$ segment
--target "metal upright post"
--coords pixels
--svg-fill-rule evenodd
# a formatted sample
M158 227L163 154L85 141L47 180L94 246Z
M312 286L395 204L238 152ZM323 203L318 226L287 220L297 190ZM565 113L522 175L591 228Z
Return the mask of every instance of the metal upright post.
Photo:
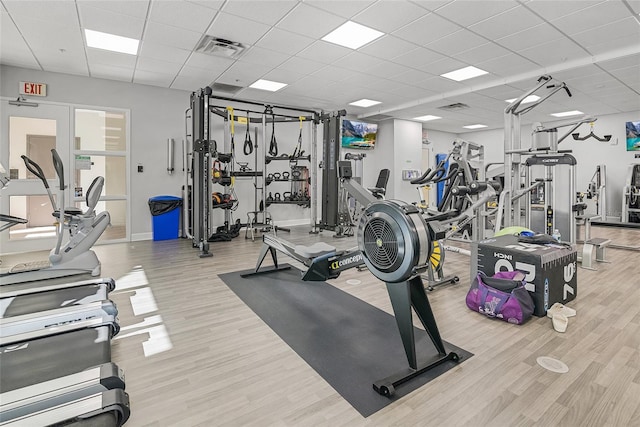
M315 234L319 232L318 228L317 211L317 199L318 201L317 186L318 165L317 156L317 118L314 114L311 132L312 132L311 143L311 162L310 168L311 188L310 195L311 199L310 204L310 216L311 228L310 233Z

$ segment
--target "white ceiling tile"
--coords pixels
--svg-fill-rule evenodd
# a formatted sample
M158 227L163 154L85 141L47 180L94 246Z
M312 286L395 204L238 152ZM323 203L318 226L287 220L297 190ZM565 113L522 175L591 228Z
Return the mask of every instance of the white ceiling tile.
M153 22L147 22L144 36L144 40L154 43L178 48L191 50L194 49L201 37L201 33L191 31L176 27Z
M341 0L337 3L336 0L302 0L307 4L345 18L350 18L368 7L376 1L369 0Z
M551 20L551 23L560 29L566 34L572 35L578 33L596 28L608 23L626 18L630 16L630 12L621 1L606 1L595 5L575 12L563 17Z
M403 55L416 49L418 46L414 44L390 35L386 35L361 48L357 51L380 58L390 60L401 55Z
M611 60L598 62L598 65L608 71L623 69L634 66L640 65L640 53L635 54Z
M352 85L376 90L384 85L397 83L395 82L391 82L386 79L376 76L361 73L352 76L339 83L346 85Z
M373 67L377 66L381 60L364 54L356 51L354 51L348 55L344 57L335 65L354 71L365 72L365 73Z
M409 69L409 70L394 76L391 79L395 81L404 83L409 85L413 85L416 82L422 81L430 79L434 77L433 75L425 72L413 69Z
M496 43L509 49L515 52L531 47L565 37L563 34L547 23L543 23L526 29L502 38L495 40Z
M515 54L509 54L501 57L497 57L482 61L475 65L477 67L498 76L506 76L515 75L534 70L540 66L525 58L523 58Z
M134 68L126 68L118 67L110 65L102 64L90 64L89 70L92 77L103 78L111 80L116 80L130 82L133 80Z
M277 68L265 73L262 78L269 80L274 81L291 84L305 77L305 74L294 71Z
M63 48L70 50L84 45L78 20L72 21L67 25L59 25L57 22L44 20L35 19L28 17L21 17L20 22L16 21L19 28L28 45L32 48L41 48L50 50Z
M7 10L20 26L22 18L37 19L43 21L49 21L54 22L61 26L64 26L71 22L77 25L78 23L75 0L59 0L55 1L37 0L31 0L27 1L21 0L4 0L3 2Z
M163 0L152 0L149 16L149 21L177 27L197 32L202 33L207 29L216 14L215 10L196 4L180 0L173 0L169 1Z
M139 57L148 58L183 64L191 53L191 50L177 48L152 42L148 40L143 40L139 52Z
M43 70L46 71L51 72L68 74L84 76L89 76L89 71L87 66L86 61L68 61L62 64L47 64L45 67L43 64Z
M151 72L157 74L166 74L175 76L179 72L183 65L179 64L150 58L139 57L137 60L135 68L136 68L136 73L139 71Z
M87 5L104 10L109 11L142 19L146 18L149 5L149 0L137 0L133 1L129 0L77 0L77 4L81 7Z
M169 87L175 78L175 74L167 74L148 71L142 70L137 68L134 74L133 83L143 84L156 86L163 87Z
M313 71L313 75L323 79L340 82L355 75L360 74L356 71L350 70L333 65L328 65L321 68L314 72Z
M458 31L461 27L433 13L431 13L393 32L393 35L423 46L436 40Z
M569 39L565 38L549 42L519 51L522 56L539 65L545 67L576 59L583 58L587 55L581 47Z
M553 73L552 76L555 80L569 82L575 79L580 79L597 75L599 78L604 77L605 73L602 69L594 64L590 64L585 66L574 68L569 70L565 70Z
M279 68L287 70L297 71L306 74L310 74L322 68L323 68L324 64L318 62L303 58L297 57L292 57L279 66Z
M188 0L189 3L193 3L196 4L215 10L220 10L224 4L226 0Z
M462 29L454 33L427 44L425 46L430 49L448 56L455 56L455 54L469 50L487 43L486 39L475 34L465 29Z
M518 6L484 20L470 26L469 29L491 40L495 40L525 29L531 27L538 25L544 21L523 6Z
M101 64L127 68L134 68L137 60L137 56L120 53L99 49L91 48L87 48L86 53L90 66L94 64Z
M74 64L86 64L85 54L83 49L76 49L64 51L40 48L33 49L33 53L43 67L46 65L50 66L64 67L65 63Z
M573 35L572 38L579 44L588 49L593 46L601 45L605 43L615 43L614 47L621 48L625 46L638 46L640 43L640 24L634 17L628 17L599 27L595 29L590 29Z
M291 55L295 55L296 54L313 43L314 39L297 34L274 27L255 44L256 46Z
M213 70L195 67L185 66L180 70L180 72L178 76L187 79L193 79L205 82L204 84L207 85L216 79L222 72L218 70Z
M437 94L437 92L433 91L407 84L408 85L394 86L392 92L398 95L406 98L413 99L425 98Z
M411 84L421 88L442 93L463 88L463 85L460 83L439 76L437 77L432 77L428 79L420 81L415 81Z
M303 35L314 38L321 38L345 22L345 19L316 8L302 3L299 3L283 20L279 22L278 27L279 28Z
M439 53L421 47L393 59L394 62L403 65L428 72L428 67L435 62L446 58L445 56Z
M409 67L393 63L389 61L380 60L374 68L366 69L366 73L378 76L386 79L391 78L398 75L403 73L409 70Z
M211 70L215 73L216 72L221 73L233 65L235 61L231 59L199 53L194 51L185 63L186 66L191 67L204 69Z
M318 40L297 54L298 57L305 58L326 64L330 64L354 52L353 50L320 40Z
M291 57L288 55L254 46L252 47L242 55L239 62L241 62L260 65L273 68L276 67Z
M412 3L416 4L425 9L431 11L436 11L443 7L447 4L454 0L412 0Z
M209 85L211 82L211 80L204 78L205 79L196 77L179 75L174 80L170 87L173 89L191 91L191 92Z
M270 25L274 25L290 12L297 3L297 1L287 0L245 0L243 1L230 1L226 3L223 9L224 12L236 15L248 19Z
M216 79L217 82L225 83L240 86L248 86L260 78L272 69L272 67L267 67L254 64L242 63L238 61L231 66Z
M530 0L524 6L538 14L548 21L562 17L583 9L593 6L604 1L605 0L582 0L560 1L538 0Z
M622 37L614 40L609 39L584 47L590 54L595 55L604 54L621 48L626 46L633 47L633 44L628 44L633 42L630 37Z
M453 58L446 58L434 62L430 64L423 70L429 73L439 76L442 74L456 70L467 66L467 64Z
M475 0L471 1L467 0L457 0L443 6L437 10L437 14L466 27L518 6L517 2L513 0Z
M387 1L379 1L355 16L351 19L356 22L373 28L386 33L390 33L404 26L429 13L424 9L409 2Z
M104 32L121 36L141 40L145 21L142 19L105 10L93 7L88 2L78 3L78 6L82 27L96 31Z
M504 56L510 54L508 50L492 42L490 42L466 51L453 55L452 56L461 61L471 64L477 64L489 58L494 58Z
M270 26L233 15L221 12L216 17L211 26L207 29L206 33L213 36L250 45L253 45L269 31Z
M23 68L42 69L31 52L27 49L23 49L12 47L6 48L0 48L0 64L14 66Z

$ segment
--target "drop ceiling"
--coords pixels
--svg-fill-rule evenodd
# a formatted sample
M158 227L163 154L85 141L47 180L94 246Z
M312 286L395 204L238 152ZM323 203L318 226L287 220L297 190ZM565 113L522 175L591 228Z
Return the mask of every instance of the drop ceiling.
M395 0L309 1L275 0L178 1L168 0L103 1L99 0L0 0L0 64L191 91L215 83L242 87L234 96L223 92L219 95L330 111L340 109L360 118L392 117L406 119L427 115L443 117L424 125L430 129L459 133L467 131L462 126L480 123L492 128L502 128L505 99L515 98L534 85L539 75L548 74L570 87L573 97L558 93L527 116L528 121L551 121L550 113L577 109L594 116L640 110L640 0L503 0L407 1ZM321 41L322 37L349 20L380 30L384 36L356 50ZM138 55L134 56L85 47L84 28L142 40ZM247 46L238 59L194 52L204 34L228 40ZM490 73L462 82L449 81L439 75L471 64ZM287 83L286 87L274 93L248 88L257 78ZM382 103L368 108L347 105L365 97ZM441 106L464 103L470 108L442 111Z

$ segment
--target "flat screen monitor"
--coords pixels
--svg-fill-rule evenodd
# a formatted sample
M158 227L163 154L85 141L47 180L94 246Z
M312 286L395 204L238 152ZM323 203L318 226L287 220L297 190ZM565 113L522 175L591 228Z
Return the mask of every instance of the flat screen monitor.
M372 149L375 147L378 125L364 122L342 119L341 145L343 148L358 149Z

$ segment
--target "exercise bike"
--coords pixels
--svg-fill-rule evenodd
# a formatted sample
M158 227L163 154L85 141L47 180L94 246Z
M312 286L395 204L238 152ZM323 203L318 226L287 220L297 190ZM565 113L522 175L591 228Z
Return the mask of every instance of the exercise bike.
M64 192L66 188L64 180L64 169L63 164L56 150L52 149L53 164L59 183L58 204L57 204L44 173L39 165L26 156L21 156L27 169L42 181L54 210L53 215L56 219L56 246L51 250L47 260L22 263L0 270L0 285L6 285L88 273L95 277L101 274L101 264L96 255L91 248L102 234L110 222L110 215L106 211L96 215L95 209L104 185L104 177L96 177L91 184L86 195L86 203L89 209L85 212L75 207L64 207ZM63 245L64 236L69 230L69 240Z

